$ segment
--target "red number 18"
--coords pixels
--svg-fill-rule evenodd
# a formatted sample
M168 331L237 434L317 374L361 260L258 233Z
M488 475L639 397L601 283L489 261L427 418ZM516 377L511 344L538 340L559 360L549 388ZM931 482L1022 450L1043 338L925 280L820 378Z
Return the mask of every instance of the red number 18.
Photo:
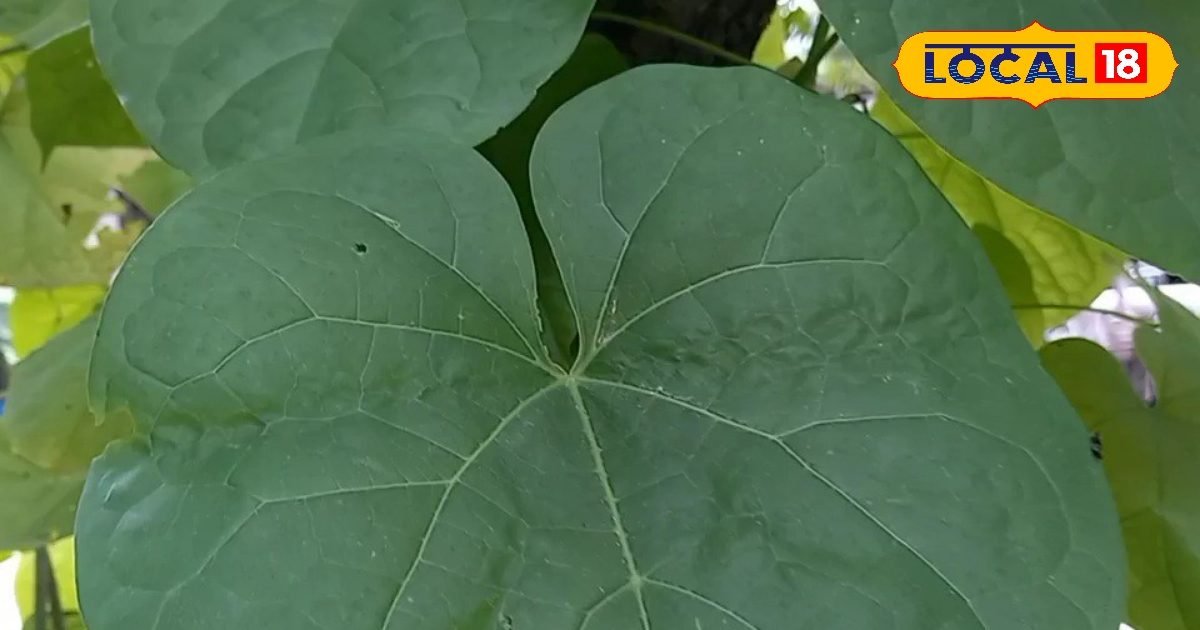
M1147 83L1147 43L1098 43L1095 47L1095 53L1096 83Z

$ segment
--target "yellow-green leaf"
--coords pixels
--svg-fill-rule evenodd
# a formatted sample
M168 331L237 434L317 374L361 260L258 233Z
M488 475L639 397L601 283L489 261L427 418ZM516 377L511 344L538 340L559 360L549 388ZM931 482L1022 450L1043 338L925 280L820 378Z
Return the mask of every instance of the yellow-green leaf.
M0 98L7 92L12 84L24 70L27 57L26 52L20 49L11 38L0 35L0 51L8 51L0 54Z
M9 438L14 453L45 469L58 472L85 471L93 458L100 454L109 442L132 432L132 419L124 413L111 413L100 425L88 407L86 380L92 345L96 329L96 318L92 317L52 339L44 346L17 364L13 369L5 415L0 416L0 422Z
M787 39L789 27L786 18L782 12L774 11L768 24L764 30L757 43L752 56L754 62L769 68L776 68L784 64L787 60L784 49L784 45Z
M123 212L122 203L109 197L109 192L121 176L132 172L148 160L157 159L152 151L144 149L100 149L85 147L67 147L56 150L42 169L42 155L31 129L28 94L19 83L9 94L0 113L0 229L6 237L0 252L0 283L20 287L51 287L74 284L106 283L140 230L137 226L120 233L111 231L100 238L94 247L85 247L84 243L100 216L107 212Z
M43 345L57 334L74 326L93 313L99 306L107 290L106 285L86 284L45 289L31 288L18 290L10 309L10 324L14 349L18 356L26 356Z
M1129 565L1129 622L1140 630L1189 630L1200 627L1200 485L1200 461L1194 452L1200 436L1200 321L1177 303L1155 292L1162 328L1143 327L1135 334L1137 349L1155 379L1158 391L1156 404L1148 408L1134 392L1118 361L1104 349L1085 340L1071 339L1054 342L1041 350L1042 360L1091 429L1100 435L1104 465L1120 511Z
M1024 271L1012 267L1019 264L1018 258L1010 255L997 256L996 240L984 241L989 257L1005 281L1005 287L1011 301L1020 308L1017 313L1023 328L1035 343L1040 343L1042 331L1067 319L1073 311L1061 308L1041 310L1029 307L1034 304L1087 306L1111 281L1124 257L1118 250L1011 195L952 156L932 140L881 91L871 115L900 140L967 223L978 231L983 225L1012 245L1027 265L1032 286L1010 282L1014 278L1024 278Z
M6 437L0 431L0 549L29 549L58 539L73 532L77 504L84 480L84 472L58 473L46 470L13 453Z

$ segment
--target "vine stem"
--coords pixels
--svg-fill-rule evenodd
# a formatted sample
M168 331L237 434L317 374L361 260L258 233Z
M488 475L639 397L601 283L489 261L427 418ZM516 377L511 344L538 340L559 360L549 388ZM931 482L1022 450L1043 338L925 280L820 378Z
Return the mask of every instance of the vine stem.
M39 630L46 630L47 612L49 616L50 630L65 630L65 620L60 595L48 549L44 546L40 546L35 551L35 578L36 582L35 609L35 627Z
M674 28L653 22L616 13L598 10L593 12L591 16L592 20L622 24L664 36L686 44L736 64L743 65L757 65L750 59L728 50L722 47Z
M830 34L831 26L824 15L821 15L813 34L813 43L803 65L793 81L797 84L814 90L820 63L838 42L840 38L836 32Z
M1158 324L1149 320L1117 311L1113 310L1081 305L1063 304L1020 304L1011 306L1015 310L1067 310L1091 312L1104 315L1115 317L1139 324L1157 326Z

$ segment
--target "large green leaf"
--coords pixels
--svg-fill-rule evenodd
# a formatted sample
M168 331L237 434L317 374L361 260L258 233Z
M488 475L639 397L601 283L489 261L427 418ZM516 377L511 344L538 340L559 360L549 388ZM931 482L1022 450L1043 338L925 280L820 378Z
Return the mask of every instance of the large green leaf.
M536 270L539 311L542 317L546 342L560 363L566 361L576 337L572 313L554 257L534 209L529 180L529 161L537 134L551 114L564 103L584 90L627 69L626 60L609 41L597 35L587 34L571 57L539 91L533 102L517 119L479 147L479 151L504 177L511 187L520 207Z
M85 27L57 39L29 56L26 73L31 107L31 125L44 156L49 157L56 146L139 146L145 144L140 134L133 126L96 61L90 38L90 30Z
M1200 459L1196 455L1200 432L1200 321L1171 300L1160 295L1156 297L1163 329L1143 328L1136 332L1137 349L1153 374L1158 388L1157 403L1150 409L1133 391L1128 378L1114 357L1102 348L1084 340L1072 339L1055 342L1042 349L1042 360L1089 425L1101 435L1104 462L1121 514L1130 571L1129 614L1131 623L1140 630L1186 630L1200 626L1200 491L1195 483L1200 476Z
M513 196L478 153L437 140L383 135L328 139L278 157L229 169L199 186L154 223L118 277L103 312L89 382L96 409L135 411L143 438L110 448L93 466L81 506L78 554L82 603L91 628L429 629L962 628L1113 629L1123 608L1124 566L1114 508L1081 424L1037 362L1007 311L999 285L972 236L896 141L859 114L761 69L639 68L586 91L552 116L537 139L531 166L533 193L582 332L581 355L566 374L539 348L533 261Z
M9 438L13 452L46 469L66 472L86 470L92 459L98 455L110 441L130 434L132 421L127 415L110 415L105 423L99 425L87 405L86 377L96 325L94 317L52 338L48 343L17 364L13 370L5 415L0 416L0 422Z
M88 0L5 0L0 5L0 35L8 35L27 46L36 48L87 23Z
M1011 301L1018 307L1018 317L1031 340L1039 344L1046 330L1067 320L1075 310L1063 306L1087 306L1110 284L1125 257L1112 247L1017 199L957 160L934 142L884 94L880 94L871 112L873 118L898 137L954 207L980 236L991 261L997 267ZM1057 308L1032 308L1036 305L1049 305Z
M275 0L93 0L92 24L98 57L137 124L168 161L195 175L245 160L265 156L303 140L346 129L403 126L434 131L467 144L478 144L519 114L529 103L538 87L567 59L580 37L594 0L337 0L326 2Z
M1128 253L1194 278L1200 278L1200 179L1194 175L1200 168L1200 67L1200 12L1190 0L1043 0L1032 4L1018 0L825 0L820 4L849 47L911 118L941 147L997 186L1036 208L1052 213ZM1149 30L1167 37L1179 62L1172 85L1163 95L1147 100L1054 101L1035 109L1016 100L931 100L916 98L902 89L892 66L900 43L914 33L930 30L1018 30L1035 20L1049 28L1061 30Z

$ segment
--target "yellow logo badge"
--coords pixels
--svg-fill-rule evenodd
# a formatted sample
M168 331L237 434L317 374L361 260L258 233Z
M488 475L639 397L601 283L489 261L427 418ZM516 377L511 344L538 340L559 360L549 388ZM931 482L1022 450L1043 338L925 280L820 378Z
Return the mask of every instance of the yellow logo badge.
M933 99L1015 99L1024 101L1035 107L1053 99L1141 99L1155 96L1167 89L1178 65L1170 46L1163 38L1153 33L1136 31L1052 31L1035 22L1021 31L931 31L915 34L903 43L893 64L903 87L915 96Z

